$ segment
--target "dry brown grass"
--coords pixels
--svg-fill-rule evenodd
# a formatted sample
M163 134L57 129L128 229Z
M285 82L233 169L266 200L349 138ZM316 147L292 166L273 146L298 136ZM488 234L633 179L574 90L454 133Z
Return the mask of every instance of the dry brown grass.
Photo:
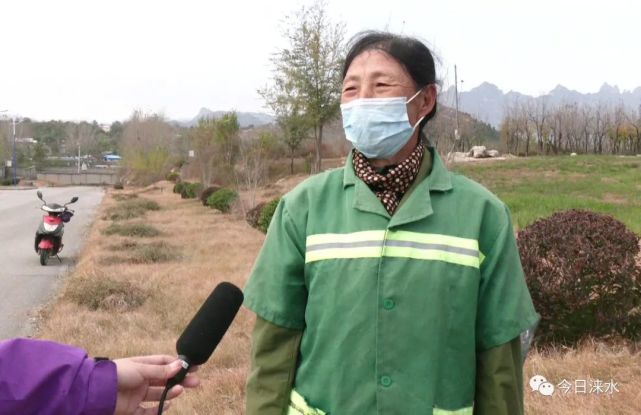
M102 220L95 221L76 269L66 280L65 285L58 299L44 315L39 337L77 345L88 350L90 355L115 357L155 353L175 354L175 341L198 308L216 285L224 279L242 287L264 238L260 232L251 228L237 215L223 215L205 207L197 200L184 200L163 188L162 192L158 189L147 189L144 196L158 202L163 210L147 212L145 222L161 230L162 236L157 238L179 248L183 254L180 260L159 264L100 264L102 258L109 255L112 246L125 245L132 250L148 241L114 236L105 237L103 231L110 223ZM196 391L191 391L174 404L171 412L178 414L243 414L244 383L248 366L250 335L254 316L243 308L208 364L201 369L202 387ZM99 279L107 275L111 281L130 283L148 296L143 304L130 310L113 309L107 300L106 309L98 307L95 311L79 303L71 293L77 293L77 287L89 278ZM96 217L100 217L117 202L108 194Z
M100 260L111 252L110 247L125 245L124 254L149 241L115 236L105 237L102 232L110 223L97 219L92 229L76 270L69 276L58 300L46 313L39 336L85 347L91 355L115 357L155 353L175 354L175 341L195 312L217 283L225 280L243 286L264 238L263 233L251 228L239 214L226 215L204 207L199 200L183 200L171 193L171 187L159 185L145 189L145 196L159 203L163 209L146 213L145 221L163 233L156 239L180 248L182 258L166 263L101 265ZM576 350L560 350L547 353L532 351L524 367L526 414L641 414L641 355L624 347L610 347L588 343ZM250 338L254 316L244 308L240 313L211 359L199 372L203 382L199 390L189 391L174 404L172 414L217 414L230 415L243 413L244 385L249 364ZM93 310L70 299L76 287L88 278L100 278L105 276L112 281L130 283L147 296L138 307L119 309L107 301L106 308ZM620 392L610 395L562 395L558 392L551 398L530 391L526 382L535 374L542 375L557 384L564 379L571 381L590 378L617 381ZM305 177L300 175L263 189L258 200L270 199ZM117 202L108 194L98 215L100 217Z
M524 370L525 413L529 415L583 414L588 415L629 415L641 413L641 354L638 350L638 346L620 344L608 345L598 342L586 341L575 349L554 350L545 352L533 350L528 357ZM553 396L544 396L537 392L533 392L528 384L530 378L536 375L542 375L551 383L557 387ZM615 381L618 392L612 389L605 393L595 393L590 390L598 381L607 382ZM565 379L573 386L566 394L556 386ZM585 394L576 392L576 381L581 386L585 380L587 389Z

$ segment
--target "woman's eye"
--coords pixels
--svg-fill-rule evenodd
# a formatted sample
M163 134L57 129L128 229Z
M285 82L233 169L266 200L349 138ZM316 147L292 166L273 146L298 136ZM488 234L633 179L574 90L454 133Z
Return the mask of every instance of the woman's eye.
M343 92L355 91L353 90L357 89L353 86L348 86L343 89Z
M390 85L388 84L379 82L379 83L376 84L376 87L387 87Z

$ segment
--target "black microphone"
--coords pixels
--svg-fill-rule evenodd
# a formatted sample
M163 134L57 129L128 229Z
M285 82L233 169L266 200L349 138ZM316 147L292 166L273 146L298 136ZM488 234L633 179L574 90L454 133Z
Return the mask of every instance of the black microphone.
M176 346L178 357L182 362L182 370L169 380L166 387L167 390L183 381L191 365L201 365L208 360L233 321L243 301L244 296L241 290L233 284L226 282L221 282L213 291L192 319L177 341Z

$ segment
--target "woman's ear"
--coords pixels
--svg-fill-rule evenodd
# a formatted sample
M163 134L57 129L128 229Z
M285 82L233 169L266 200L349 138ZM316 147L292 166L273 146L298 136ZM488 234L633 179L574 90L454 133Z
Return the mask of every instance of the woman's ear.
M426 116L431 113L436 104L437 94L437 89L435 84L429 84L423 88L423 93L418 96L420 105L418 114L420 119Z

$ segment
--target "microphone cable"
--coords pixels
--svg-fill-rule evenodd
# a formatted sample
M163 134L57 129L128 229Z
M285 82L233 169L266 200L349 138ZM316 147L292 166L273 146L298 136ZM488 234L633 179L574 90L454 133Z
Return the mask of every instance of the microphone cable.
M168 385L166 385L162 393L161 397L159 401L158 411L157 414L160 415L161 415L163 411L164 403L166 399L168 392L172 386Z

